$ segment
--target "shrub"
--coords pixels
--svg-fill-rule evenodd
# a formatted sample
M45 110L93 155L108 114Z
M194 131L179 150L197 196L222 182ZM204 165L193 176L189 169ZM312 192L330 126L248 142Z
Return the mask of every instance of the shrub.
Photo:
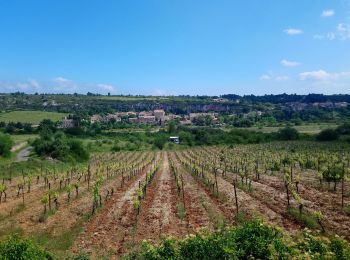
M0 156L2 156L6 157L10 155L12 146L14 145L13 141L10 136L6 134L1 134L0 132Z
M278 139L281 140L287 140L285 141L292 140L298 140L299 138L299 132L294 128L288 126L282 129L278 129L280 130L277 132Z
M339 135L338 131L337 131L333 129L324 129L316 136L316 140L321 141L332 141L337 140L339 139Z
M43 131L45 132L41 132L40 137L34 140L33 144L34 150L38 155L43 156L50 156L53 158L58 159L64 161L85 161L89 159L89 154L87 150L83 145L81 141L68 138L66 136L63 132L57 132L54 134L49 132Z
M30 240L22 239L17 236L13 236L0 243L0 259L12 260L29 259L27 260L34 259L54 259L49 253L38 246L31 241Z

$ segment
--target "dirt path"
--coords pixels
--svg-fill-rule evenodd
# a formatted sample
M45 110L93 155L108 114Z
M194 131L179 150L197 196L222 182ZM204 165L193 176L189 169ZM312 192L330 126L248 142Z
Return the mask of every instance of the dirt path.
M25 142L21 142L16 144L11 148L11 152L16 152L21 149L25 147L26 146L28 142L26 140Z
M238 205L239 203L240 210L243 210L251 217L261 216L263 218L271 224L276 225L282 227L291 232L298 230L301 228L298 224L288 218L287 219L287 214L279 210L280 207L284 208L284 205L280 205L278 201L276 204L278 207L268 201L265 201L265 199L269 199L274 193L266 194L265 197L252 193L253 194L248 193L241 189L237 189ZM219 175L217 176L219 191L224 194L228 201L226 202L230 205L235 205L235 198L233 185L230 181L226 180ZM185 155L189 158L190 155Z
M304 172L300 173L301 181L299 184L299 193L304 202L305 210L312 214L314 211L321 211L324 216L323 224L329 232L344 236L348 241L350 238L350 216L346 215L341 209L340 198L340 188L338 188L338 193L334 193L327 191L320 191L319 188L315 188L306 181L304 181ZM273 176L264 174L261 175L261 179L256 181L252 180L251 184L253 189L249 194L258 201L260 201L269 208L285 217L287 219L292 219L286 212L285 208L287 203L285 188L280 176ZM230 173L225 178L232 182L234 174ZM297 206L293 199L291 197L291 202L292 206ZM349 198L345 198L345 204L349 205ZM206 155L210 157L211 155L205 150ZM311 175L308 171L305 175ZM283 226L289 223L286 221ZM317 183L316 178L313 182Z
M139 181L144 181L148 168L115 192L113 196L95 216L85 225L84 230L77 238L72 248L73 252L86 252L92 254L92 257L96 257L105 256L109 257L118 255L123 251L122 247L126 236L132 232L136 219L136 215L133 206L133 200L137 193L139 185Z
M144 239L151 239L155 241L159 240L160 236L162 235L181 236L187 233L184 221L181 221L177 214L177 209L178 197L176 191L176 186L174 177L170 171L168 154L164 153L162 164L160 169L154 178L151 185L147 190L146 196L141 205L141 213L138 219L136 240L140 241Z
M199 228L208 228L212 230L216 229L222 225L227 223L234 224L234 216L235 208L230 205L221 203L218 199L212 198L208 191L181 165L175 156L171 156L180 174L182 174L184 182L185 198L185 205L189 227L192 232L196 232Z
M19 151L19 152L16 156L16 162L18 162L27 161L29 158L30 152L31 154L32 147L27 147L23 149Z
M303 198L305 205L306 210L315 211L321 211L324 216L324 223L328 230L343 236L348 240L350 240L350 216L347 215L341 210L340 195L335 193L325 192L319 191L318 189L300 184L299 185L299 195ZM265 176L259 181L261 185L266 185L280 191L280 192L284 192L284 189L281 184L281 180L275 177L269 176ZM345 203L349 204L349 199L345 198Z

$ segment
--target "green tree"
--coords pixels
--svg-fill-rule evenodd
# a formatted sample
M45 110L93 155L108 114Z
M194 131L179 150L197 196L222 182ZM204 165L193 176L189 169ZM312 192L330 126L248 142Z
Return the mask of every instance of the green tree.
M298 140L299 138L299 132L294 128L288 126L282 129L278 129L280 130L277 132L278 139L283 140Z
M46 251L41 248L30 240L22 239L17 236L13 236L4 241L0 242L0 259L13 260L26 259L30 260L31 259L41 259L39 260L48 259L53 259L53 257Z
M320 132L316 137L317 140L320 141L332 141L337 140L339 139L339 135L338 131L328 128L330 129L325 129Z
M1 134L0 132L0 156L2 156L6 157L10 155L11 151L11 149L14 143L10 136L5 134Z

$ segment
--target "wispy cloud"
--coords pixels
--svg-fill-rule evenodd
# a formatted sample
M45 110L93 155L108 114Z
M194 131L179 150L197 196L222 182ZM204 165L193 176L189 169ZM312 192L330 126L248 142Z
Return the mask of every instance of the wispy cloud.
M264 74L260 76L260 80L270 80L273 78L271 76L267 74Z
M53 79L55 82L66 83L66 82L70 82L72 81L63 77L57 77Z
M299 35L303 33L304 32L300 29L292 28L288 28L284 30L284 34L285 33L292 36L297 35Z
M30 79L22 81L0 81L0 92L14 92L18 91L28 93L36 93L34 92L43 93L87 93L88 91L96 93L106 94L109 92L114 94L117 92L114 86L110 84L100 83L79 83L61 76L48 80L44 81L40 81L35 79Z
M281 60L281 64L286 67L295 67L300 65L300 62L287 60L286 59L282 59L284 60Z
M299 79L303 81L307 80L324 81L329 81L346 79L350 79L350 72L341 72L331 73L324 70L316 70L318 71L313 71L303 72L299 74Z
M269 74L265 74L261 75L259 79L262 81L285 81L289 80L289 77L285 75L272 75L271 73Z
M327 9L329 10L325 10L321 13L321 17L331 17L335 15L335 11L332 9Z
M323 39L334 40L338 39L339 40L346 40L350 39L350 23L339 23L333 31L325 33L318 34L314 35L314 39L322 40Z
M53 83L53 85L52 87L54 92L69 93L73 93L78 91L79 90L79 86L72 80L60 76L53 79L52 82L48 82L49 86Z
M97 87L103 92L107 91L111 93L115 93L116 91L114 86L109 84L97 84Z

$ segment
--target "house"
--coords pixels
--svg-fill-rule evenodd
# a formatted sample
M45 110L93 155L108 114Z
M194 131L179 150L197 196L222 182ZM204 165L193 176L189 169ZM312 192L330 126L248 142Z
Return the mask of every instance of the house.
M121 121L121 117L118 116L120 115L114 114L109 114L103 117L103 122L107 123L113 120L116 122L120 122Z
M155 123L156 121L155 116L152 116L148 115L146 116L142 116L140 117L139 115L138 122L141 123Z
M91 124L95 123L100 122L102 121L102 117L100 115L94 114L96 115L91 116L90 120Z
M74 121L73 119L67 119L67 117L65 117L60 123L59 121L58 128L64 129L73 128L75 126Z
M156 121L159 121L164 122L165 120L165 111L163 110L154 110L153 114L154 114Z
M132 118L128 118L128 121L131 123L138 123L138 118L136 117L130 117Z
M178 122L182 125L190 125L193 123L189 120L182 120Z

